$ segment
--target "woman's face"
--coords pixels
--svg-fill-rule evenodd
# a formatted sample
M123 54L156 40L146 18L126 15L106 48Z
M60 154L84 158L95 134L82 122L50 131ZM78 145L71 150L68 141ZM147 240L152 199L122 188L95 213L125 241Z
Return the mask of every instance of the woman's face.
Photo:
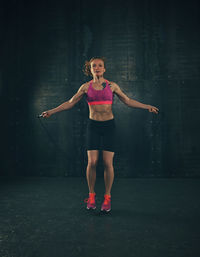
M94 59L91 63L91 72L94 78L94 76L102 76L103 76L103 75L105 71L104 64L103 60L99 59Z

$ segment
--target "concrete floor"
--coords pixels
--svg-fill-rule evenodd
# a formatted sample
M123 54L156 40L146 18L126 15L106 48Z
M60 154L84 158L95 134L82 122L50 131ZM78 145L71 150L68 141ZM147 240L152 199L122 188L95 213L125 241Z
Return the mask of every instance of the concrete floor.
M0 257L85 257L103 257L107 256L114 257L200 257L200 203L199 199L200 193L200 179L119 179L115 178L112 190L112 211L108 214L101 214L100 209L104 192L104 183L103 178L97 178L96 184L97 202L97 211L87 211L84 199L88 197L88 190L85 178L6 178L0 177Z

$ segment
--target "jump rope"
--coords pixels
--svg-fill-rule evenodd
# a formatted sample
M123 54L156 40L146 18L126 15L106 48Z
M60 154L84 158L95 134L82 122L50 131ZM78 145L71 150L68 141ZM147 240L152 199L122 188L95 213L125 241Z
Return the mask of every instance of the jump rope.
M47 128L44 124L45 123L41 121L41 118L43 118L43 116L44 115L40 114L36 117L39 119L39 122L43 128L47 135L50 141L57 149L60 153L64 154L65 158L69 155L60 147L58 145L56 140L51 134ZM160 125L161 121L160 119L156 122L157 124L157 126L154 126L154 129L157 129ZM159 111L158 114L161 114L158 116L162 116L160 117L164 116L164 113Z

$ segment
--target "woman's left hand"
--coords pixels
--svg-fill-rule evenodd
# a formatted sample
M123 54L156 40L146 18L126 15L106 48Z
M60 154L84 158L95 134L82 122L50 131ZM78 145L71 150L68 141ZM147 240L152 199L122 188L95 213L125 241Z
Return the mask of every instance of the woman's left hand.
M149 112L154 112L152 113L158 114L159 110L158 108L150 105L148 105L148 108Z

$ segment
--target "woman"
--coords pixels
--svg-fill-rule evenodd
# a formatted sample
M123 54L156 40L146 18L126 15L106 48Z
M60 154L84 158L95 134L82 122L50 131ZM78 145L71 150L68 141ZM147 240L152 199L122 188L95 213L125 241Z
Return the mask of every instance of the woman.
M96 179L96 168L100 149L102 150L102 154L104 166L104 175L105 189L104 200L101 207L101 211L109 212L111 209L111 190L114 178L113 160L115 149L114 142L115 144L115 120L112 111L113 95L117 95L122 102L130 107L146 109L151 112L158 114L159 109L153 106L144 104L129 98L126 94L124 94L116 83L109 81L104 78L105 68L105 61L103 57L93 57L90 61L86 61L84 70L85 74L93 77L92 80L82 85L74 96L69 100L55 108L42 113L42 117L47 118L58 112L70 109L86 94L89 108L89 118L87 126L86 141L88 160L86 175L89 189L89 198L85 199L87 203L87 209L96 209L95 197L96 195L94 188Z

